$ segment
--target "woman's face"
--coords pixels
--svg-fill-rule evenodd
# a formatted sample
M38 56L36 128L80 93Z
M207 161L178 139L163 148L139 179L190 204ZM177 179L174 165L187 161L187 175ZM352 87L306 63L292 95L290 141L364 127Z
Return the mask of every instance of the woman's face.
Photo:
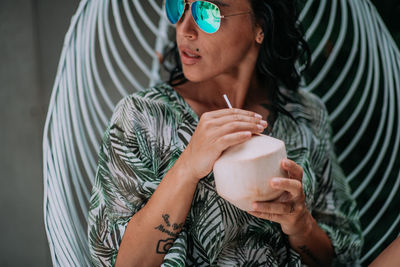
M232 75L236 77L242 68L249 68L253 69L258 55L259 43L259 36L261 29L255 26L252 13L224 18L221 19L221 25L219 29L216 33L210 34L204 32L200 29L192 18L191 11L187 9L178 23L176 27L177 33L176 37L184 74L189 81L196 82L205 81L223 75ZM219 7L222 15L228 15L251 11L251 6L249 0L219 0L217 1L209 0Z

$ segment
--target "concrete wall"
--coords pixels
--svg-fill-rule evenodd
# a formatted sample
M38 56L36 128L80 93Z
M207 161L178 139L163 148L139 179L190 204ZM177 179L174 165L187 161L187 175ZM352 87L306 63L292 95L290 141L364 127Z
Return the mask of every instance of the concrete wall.
M42 161L42 133L52 86L64 37L69 25L70 18L79 4L79 0L0 0L0 120L1 124L0 137L1 142L0 159L0 266L51 266L51 261L43 224L43 210L42 206L43 198Z

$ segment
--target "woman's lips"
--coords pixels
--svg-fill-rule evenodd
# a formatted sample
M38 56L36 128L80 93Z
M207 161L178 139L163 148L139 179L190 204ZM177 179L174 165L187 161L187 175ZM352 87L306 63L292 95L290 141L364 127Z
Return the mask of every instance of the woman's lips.
M182 64L187 65L193 65L197 63L201 60L201 56L196 53L195 54L192 50L186 49L180 49L181 53L180 53Z

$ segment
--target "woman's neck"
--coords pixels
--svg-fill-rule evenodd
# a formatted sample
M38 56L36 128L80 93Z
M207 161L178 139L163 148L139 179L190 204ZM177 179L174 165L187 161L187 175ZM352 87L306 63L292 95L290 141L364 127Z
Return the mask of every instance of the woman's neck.
M254 74L247 82L243 82L231 80L220 81L219 83L211 82L194 83L189 81L182 85L175 87L175 89L185 100L189 104L199 117L206 112L226 108L228 107L222 95L226 94L233 107L258 112L266 117L268 115L268 111L260 104L270 103L270 86L263 85L262 86Z

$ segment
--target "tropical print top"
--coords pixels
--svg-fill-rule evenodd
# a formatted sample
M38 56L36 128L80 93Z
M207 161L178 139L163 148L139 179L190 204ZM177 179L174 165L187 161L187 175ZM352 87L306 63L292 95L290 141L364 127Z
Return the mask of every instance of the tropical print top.
M156 189L158 185L188 144L199 120L198 116L178 93L167 84L160 84L149 89L136 92L120 101L115 110L108 128L105 133L99 155L98 167L92 194L88 230L90 250L93 266L113 266L126 227L131 217L143 207ZM268 134L285 142L288 157L303 167L303 186L306 197L306 205L319 225L330 237L335 253L335 264L356 265L361 251L362 239L357 207L350 194L350 190L343 173L338 164L333 149L330 126L326 109L321 100L312 94L302 90L295 93L281 88L281 94L285 96L286 102L281 104L288 113L281 112L277 115L272 131ZM217 195L212 172L199 182L183 229L164 258L163 266L302 266L299 254L291 249L286 235L282 232L279 224L254 217L232 205Z

